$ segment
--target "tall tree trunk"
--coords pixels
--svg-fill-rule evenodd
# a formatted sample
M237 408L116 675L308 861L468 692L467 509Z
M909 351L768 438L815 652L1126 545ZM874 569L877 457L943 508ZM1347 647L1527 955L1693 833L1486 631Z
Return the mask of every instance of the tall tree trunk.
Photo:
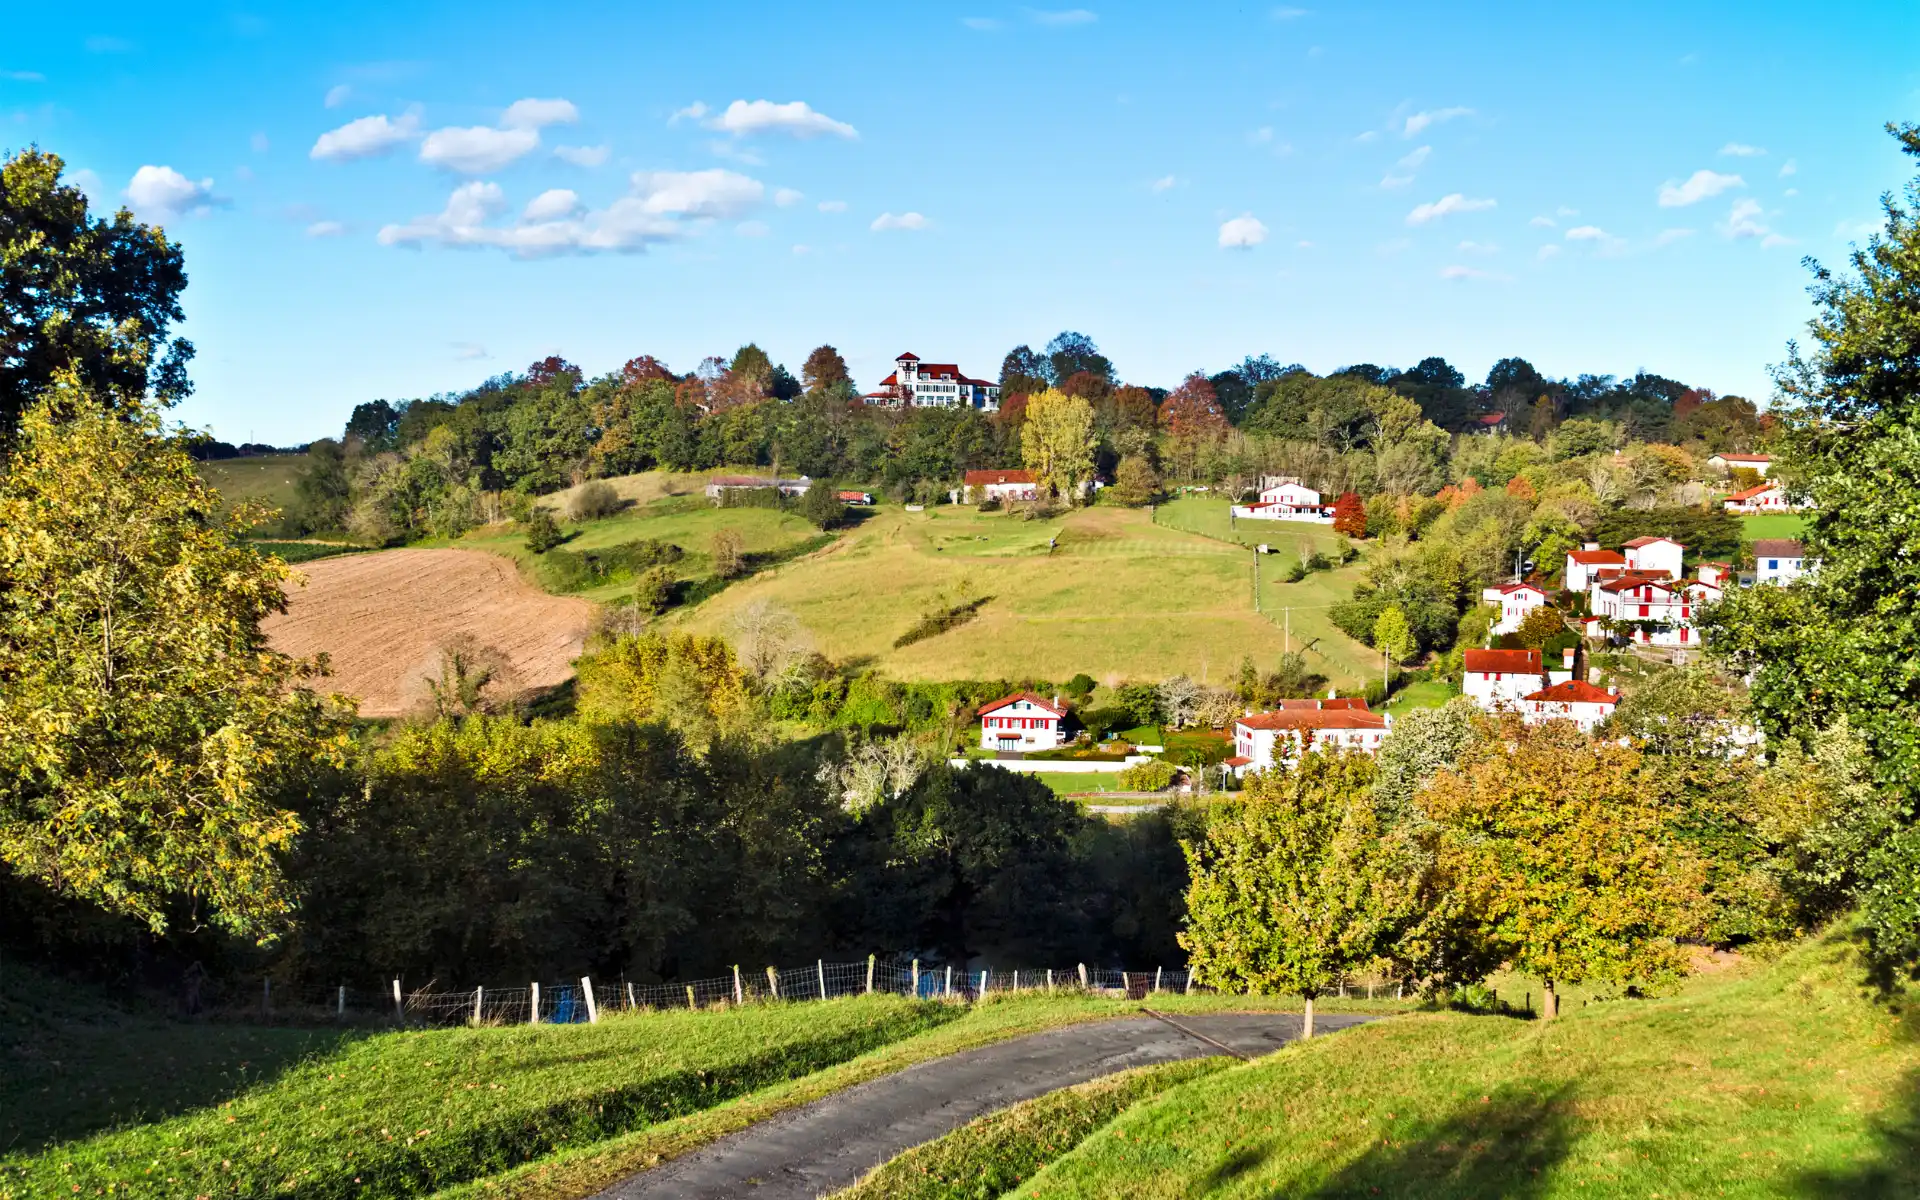
M1314 1033L1314 997L1310 994L1304 996L1304 1012L1302 1032L1302 1040L1310 1040Z
M1543 1019L1550 1020L1556 1019L1558 1014L1558 998L1552 979L1543 980L1542 1014Z

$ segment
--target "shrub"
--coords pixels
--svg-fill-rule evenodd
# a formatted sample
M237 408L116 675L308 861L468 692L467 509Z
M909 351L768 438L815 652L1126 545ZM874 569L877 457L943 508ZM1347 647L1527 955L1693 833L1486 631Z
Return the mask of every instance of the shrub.
M830 479L814 479L799 501L798 508L799 514L820 529L825 530L836 528L844 522L846 515L846 505L839 500L837 485Z
M1287 583L1296 583L1305 579L1309 573L1307 565L1303 562L1297 560L1289 566L1284 578Z
M1090 695L1096 687L1096 681L1084 673L1079 673L1072 677L1064 686L1063 691L1069 696L1078 700Z
M543 554L560 545L565 539L551 512L544 508L534 508L526 520L526 548L535 555Z
M1131 727L1136 723L1133 712L1126 707L1115 705L1101 708L1084 710L1077 715L1080 722L1096 742L1103 739L1108 733Z
M991 496L978 503L977 511L983 513L993 513L1001 511L1003 506L1000 498Z
M679 545L650 539L642 539L593 550L576 552L556 548L547 552L536 563L536 576L543 587L553 592L572 592L633 578L649 568L678 562L685 554Z
M1156 759L1129 767L1119 773L1117 781L1122 791L1159 791L1170 785L1176 773L1175 767L1166 761Z
M714 574L721 579L733 579L744 573L746 564L743 539L739 532L731 528L722 528L713 534L710 547ZM736 494L728 491L727 495Z
M644 572L635 585L633 601L635 609L649 615L657 615L671 606L673 589L676 581L672 572L666 566L656 566Z
M596 480L583 485L572 494L567 503L567 514L569 519L577 522L603 518L618 511L622 502L612 485L604 481Z

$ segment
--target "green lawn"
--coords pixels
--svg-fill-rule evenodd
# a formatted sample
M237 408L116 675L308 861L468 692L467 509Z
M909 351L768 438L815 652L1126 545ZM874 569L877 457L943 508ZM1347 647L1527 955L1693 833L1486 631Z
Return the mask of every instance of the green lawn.
M1114 790L1117 786L1118 773L1076 773L1040 772L1030 776L1051 789L1057 796L1085 792L1101 792Z
M1806 517L1795 513L1745 515L1741 519L1744 539L1749 542L1762 538L1797 538L1801 536L1806 524Z
M1395 693L1382 711L1398 716L1414 709L1440 707L1461 693L1448 682L1436 680L1422 680L1408 684Z
M198 462L196 466L201 477L230 503L250 501L278 510L287 509L296 500L296 484L307 463L306 454L276 454Z
M1371 1196L1436 1198L1525 1197L1903 1197L1920 1194L1920 1009L1875 1003L1863 986L1861 965L1844 938L1830 937L1794 950L1778 963L1694 978L1674 997L1593 1004L1551 1022L1434 1012L1358 1027L1180 1087L1132 1110L1020 1189L1019 1195L1050 1198Z

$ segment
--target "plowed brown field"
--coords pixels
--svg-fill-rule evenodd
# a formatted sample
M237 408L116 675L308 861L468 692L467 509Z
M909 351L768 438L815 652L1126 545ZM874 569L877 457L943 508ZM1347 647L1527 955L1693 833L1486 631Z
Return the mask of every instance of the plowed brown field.
M362 717L388 717L408 712L426 700L426 680L439 676L442 650L451 645L475 646L508 664L505 676L519 692L549 687L567 680L591 626L595 606L584 600L546 595L522 579L509 559L477 551L406 549L322 559L299 567L307 585L290 589L290 612L269 619L265 628L275 648L302 657L322 652L329 654L333 675L321 686L357 697Z

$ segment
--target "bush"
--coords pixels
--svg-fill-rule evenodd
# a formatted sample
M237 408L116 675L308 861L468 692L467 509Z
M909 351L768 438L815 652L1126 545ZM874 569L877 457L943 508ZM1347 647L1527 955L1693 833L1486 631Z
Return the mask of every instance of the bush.
M710 547L714 575L719 579L728 580L736 578L745 572L746 564L743 539L739 532L731 528L722 528L713 534ZM736 492L729 492L725 495L732 495Z
M1121 790L1132 791L1160 791L1170 785L1176 773L1175 766L1163 760L1156 759L1129 767L1118 774L1117 781Z
M525 544L528 550L537 555L544 554L561 544L565 539L551 512L544 508L534 508L527 518Z
M1133 712L1126 707L1114 705L1106 707L1085 710L1078 714L1078 720L1096 742L1102 739L1109 733L1132 727L1138 723Z
M567 514L570 520L577 522L598 519L611 515L620 509L622 502L612 485L604 481L596 480L583 485L574 492L567 502Z
M588 551L575 552L559 549L548 550L536 563L536 576L543 587L554 592L572 592L633 578L648 569L678 562L685 556L683 550L676 544L649 539L642 539Z
M1065 694L1077 700L1082 699L1091 694L1096 686L1096 681L1084 673L1079 673L1072 677L1064 686L1063 690Z
M676 582L674 574L666 566L656 566L644 572L635 585L633 601L635 609L649 615L657 615L671 606L674 587Z
M983 513L995 513L1002 510L1002 501L997 497L990 496L979 503L976 511Z
M1305 579L1309 572L1306 564L1297 560L1289 567L1284 580L1289 583L1296 583Z
M798 502L798 512L806 519L822 530L834 529L844 523L846 516L846 505L839 500L837 486L831 479L815 479Z

